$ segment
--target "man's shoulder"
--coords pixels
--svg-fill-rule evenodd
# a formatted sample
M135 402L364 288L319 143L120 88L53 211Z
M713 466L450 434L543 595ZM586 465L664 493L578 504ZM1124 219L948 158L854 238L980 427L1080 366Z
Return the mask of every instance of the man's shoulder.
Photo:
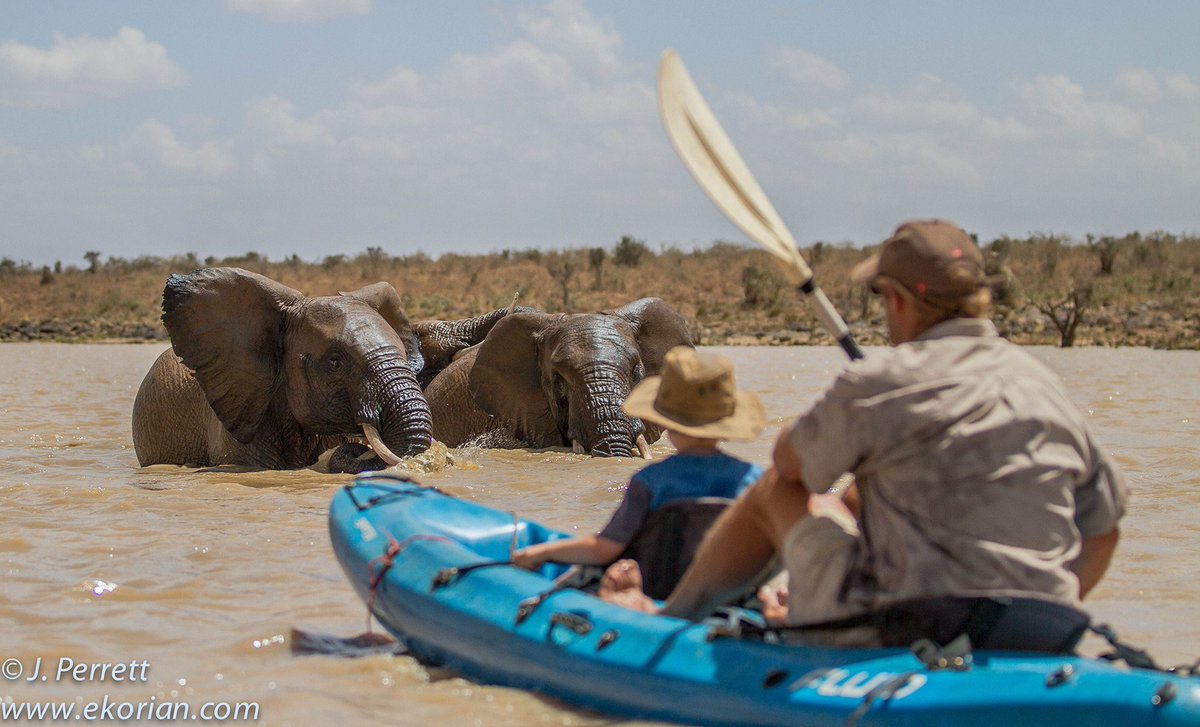
M832 399L859 400L891 395L901 390L940 389L957 385L980 386L985 379L1004 387L1018 382L1022 385L1059 387L1058 378L1051 370L1020 346L996 336L946 336L910 342L877 352L848 366L831 387L829 394Z

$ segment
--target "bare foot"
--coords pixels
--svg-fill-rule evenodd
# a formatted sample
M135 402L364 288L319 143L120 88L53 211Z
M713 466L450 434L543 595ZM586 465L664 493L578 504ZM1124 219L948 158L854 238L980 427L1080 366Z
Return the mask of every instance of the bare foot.
M622 559L609 566L602 577L597 594L600 599L635 611L646 613L658 613L659 606L642 591L643 584L641 570L635 561L628 559Z
M634 589L640 592L643 587L642 575L637 562L631 559L622 559L613 563L607 568L602 576L598 592L601 598L607 594Z
M786 584L778 585L768 583L759 588L757 596L762 605L762 611L764 618L769 625L786 625L788 621L788 590Z

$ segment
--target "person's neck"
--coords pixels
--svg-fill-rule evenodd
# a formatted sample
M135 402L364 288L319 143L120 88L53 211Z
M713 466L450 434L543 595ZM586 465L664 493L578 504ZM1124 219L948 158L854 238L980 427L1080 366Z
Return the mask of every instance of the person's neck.
M718 442L711 440L699 441L690 442L682 447L677 447L677 452L681 454L700 455L714 454L719 452Z

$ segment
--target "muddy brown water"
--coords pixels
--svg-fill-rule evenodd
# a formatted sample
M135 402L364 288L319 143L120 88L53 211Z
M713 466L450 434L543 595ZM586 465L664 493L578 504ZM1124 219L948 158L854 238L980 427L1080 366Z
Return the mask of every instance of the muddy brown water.
M128 703L255 704L263 725L347 724L544 725L602 724L608 720L520 691L478 685L407 658L378 654L355 659L292 655L290 630L349 637L365 631L365 607L351 590L328 546L326 515L330 496L350 477L313 472L205 472L169 466L138 468L130 438L130 410L138 385L162 345L0 344L0 662L0 702ZM1195 576L1200 550L1200 352L1034 348L1035 354L1063 376L1076 402L1128 476L1133 495L1115 564L1088 604L1090 611L1166 663L1190 663L1200 656L1200 580ZM454 466L417 475L424 483L567 530L589 532L603 523L640 461L592 459L564 452L460 450ZM810 402L845 362L836 347L715 348L733 360L742 386L757 392L766 403L770 426L757 441L727 447L735 454L762 462L780 425ZM110 665L109 673L71 671L79 665ZM657 457L670 451L665 439L653 447ZM116 664L126 664L123 679L114 678Z

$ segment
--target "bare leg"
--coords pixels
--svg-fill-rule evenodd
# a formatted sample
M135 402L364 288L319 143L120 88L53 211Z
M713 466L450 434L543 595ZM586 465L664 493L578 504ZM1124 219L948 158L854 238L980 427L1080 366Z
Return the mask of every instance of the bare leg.
M807 514L809 495L801 483L779 479L772 468L753 486L718 518L706 536L691 565L663 608L664 614L693 619L703 618L716 606L735 596L749 586L763 570L775 553L779 552L786 534L799 519Z

